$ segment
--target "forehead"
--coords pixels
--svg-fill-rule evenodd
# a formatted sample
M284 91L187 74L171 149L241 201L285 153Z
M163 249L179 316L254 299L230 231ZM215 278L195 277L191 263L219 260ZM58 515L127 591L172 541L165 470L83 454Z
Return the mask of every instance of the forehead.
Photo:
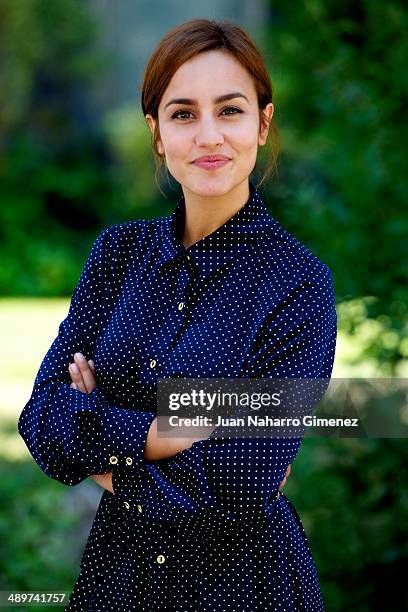
M231 53L219 50L213 50L200 53L182 64L175 73L163 95L160 105L162 108L171 97L186 97L204 100L234 91L239 91L245 94L250 99L256 100L256 90L252 77L242 65Z

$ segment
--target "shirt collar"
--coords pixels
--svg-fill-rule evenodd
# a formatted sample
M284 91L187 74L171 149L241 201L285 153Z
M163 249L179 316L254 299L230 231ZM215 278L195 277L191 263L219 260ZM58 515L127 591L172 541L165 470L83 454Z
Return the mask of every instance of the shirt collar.
M157 257L160 271L177 259L188 258L202 278L207 277L242 254L251 250L255 245L259 245L259 240L269 233L271 228L276 222L270 214L264 202L252 183L249 182L250 195L246 203L228 220L213 232L187 248L180 241L184 227L185 207L184 195L179 199L173 212L168 217L163 217L162 236Z

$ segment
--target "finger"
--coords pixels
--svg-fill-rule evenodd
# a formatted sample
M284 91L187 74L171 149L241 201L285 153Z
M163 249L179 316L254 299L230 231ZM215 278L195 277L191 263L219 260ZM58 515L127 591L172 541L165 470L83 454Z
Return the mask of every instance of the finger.
M88 363L91 369L94 376L95 378L96 374L94 362L91 358L89 361L88 359Z
M82 374L78 367L75 363L71 363L69 366L69 370L72 382L76 384L78 390L85 393L87 392L86 389L83 379Z
M77 352L74 355L75 362L79 369L82 375L83 380L87 393L91 393L96 386L96 381L93 373L85 357L81 353Z

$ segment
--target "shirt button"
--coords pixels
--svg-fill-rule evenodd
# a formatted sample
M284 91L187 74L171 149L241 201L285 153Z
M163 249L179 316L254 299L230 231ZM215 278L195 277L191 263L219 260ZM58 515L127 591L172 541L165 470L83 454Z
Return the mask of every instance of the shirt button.
M126 457L126 464L128 465L132 465L133 461L131 457Z
M142 506L139 504L137 504L137 509L140 514L142 511Z
M157 360L153 359L150 362L150 368L154 368L155 367L157 362L155 361Z
M184 306L184 303L182 302L181 301L178 305L178 310L182 310Z
M118 458L115 456L111 456L109 459L110 463L114 465L116 465L118 462Z
M165 558L164 555L161 554L157 556L156 561L160 564L164 563L165 562Z
M130 508L130 504L126 501L124 501L124 505L127 510L131 509Z

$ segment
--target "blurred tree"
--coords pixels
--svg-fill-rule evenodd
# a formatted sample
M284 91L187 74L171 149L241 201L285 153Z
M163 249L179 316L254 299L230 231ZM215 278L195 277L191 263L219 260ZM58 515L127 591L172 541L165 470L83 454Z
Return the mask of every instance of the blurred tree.
M67 0L28 0L24 3L11 0L0 0L0 55L3 61L0 76L0 258L0 295L70 295L76 282L92 241L104 225L128 220L139 203L135 197L136 171L132 177L123 174L123 160L117 153L118 146L109 142L110 132L92 102L92 83L101 78L110 58L105 57L97 44L99 27L90 16L86 4ZM135 129L128 124L127 134L134 137ZM139 157L145 156L139 139ZM149 176L146 163L141 170L146 170L145 177ZM144 152L151 144L147 137ZM127 185L133 179L132 191ZM154 171L152 159L150 177Z
M343 309L339 327L353 333L361 322L368 318L377 321L376 331L360 358L374 357L382 367L385 374L395 373L399 361L408 355L407 337L408 267L406 198L408 191L404 160L408 128L404 107L407 90L406 58L408 54L408 15L405 4L399 1L364 0L304 0L295 3L273 0L270 4L270 24L262 43L275 91L275 118L282 133L282 154L280 159L278 180L270 181L266 188L272 213L331 267L334 273L337 302L365 296L369 298L362 305L364 312L361 318L353 316L353 306Z
M404 579L408 558L408 544L404 533L408 518L408 496L406 492L406 462L408 458L408 448L405 439L363 439L309 438L304 440L301 451L292 466L292 473L283 491L294 503L300 515L311 544L312 555L316 563L328 612L398 612L406 608L408 603Z

